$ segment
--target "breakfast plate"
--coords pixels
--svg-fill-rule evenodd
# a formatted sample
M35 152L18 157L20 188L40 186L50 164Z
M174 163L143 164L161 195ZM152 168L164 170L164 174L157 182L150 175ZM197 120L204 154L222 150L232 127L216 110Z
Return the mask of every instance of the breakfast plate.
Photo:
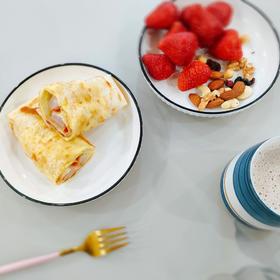
M48 205L61 206L65 206L78 204L93 200L103 195L117 186L128 173L135 161L140 149L142 138L142 122L140 110L136 100L129 88L116 76L108 71L93 65L77 63L66 63L68 64L56 65L38 71L27 78L23 81L10 93L1 106L0 115L0 135L1 139L0 152L2 157L0 163L0 175L9 187L22 196L33 201ZM75 177L59 186L53 184L40 172L36 168L32 161L26 157L22 148L13 134L9 126L7 115L11 112L37 95L41 88L49 84L60 82L67 82L75 80L88 80L97 77L109 76L112 78L118 86L126 100L127 106L104 123L103 125L88 131L84 133L84 137L94 144L95 148L95 153L91 160L83 167Z
M268 17L257 7L245 0L235 1L237 0L226 0L225 2L231 5L234 11L231 23L225 29L235 29L242 35L248 35L250 39L243 47L243 56L254 65L256 70L254 78L256 82L253 87L253 94L245 100L241 101L238 107L228 109L219 107L210 109L200 110L194 106L188 97L193 90L182 92L177 87L177 79L175 75L166 80L156 80L152 78L144 64L142 59L144 54L151 53L160 53L158 46L160 41L164 35L164 31L151 29L144 26L140 37L138 53L140 65L145 79L152 90L161 100L176 110L193 115L203 117L216 117L230 115L234 113L239 112L250 107L265 96L273 86L279 74L280 64L280 48L279 37L276 30ZM174 2L179 9L191 4L196 4L207 5L215 1L206 0L175 0Z

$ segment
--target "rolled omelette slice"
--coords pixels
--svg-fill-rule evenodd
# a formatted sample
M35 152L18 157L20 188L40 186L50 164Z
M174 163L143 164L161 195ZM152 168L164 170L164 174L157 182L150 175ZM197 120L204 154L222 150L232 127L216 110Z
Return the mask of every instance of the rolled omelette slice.
M75 138L70 141L66 141L56 130L47 126L38 113L38 99L35 99L21 106L17 109L9 114L9 124L27 156L31 159L41 172L45 174L53 183L58 184L64 183L72 177L79 171L81 167L85 165L93 155L95 150L94 146L81 136Z
M111 117L128 104L127 103L126 98L117 84L110 75L103 76L97 77L89 81L73 81L65 83L55 83L45 87L40 91L39 98L39 102L41 115L45 122L56 129L66 140L70 140L79 135L83 132L98 126Z

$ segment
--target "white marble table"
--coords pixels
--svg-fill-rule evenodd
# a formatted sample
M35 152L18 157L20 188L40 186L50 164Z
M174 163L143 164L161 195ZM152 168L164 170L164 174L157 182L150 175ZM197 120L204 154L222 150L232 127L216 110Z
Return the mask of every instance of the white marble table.
M115 190L99 200L78 206L60 208L38 205L22 198L0 181L0 263L51 252L57 249L67 247L80 241L90 229L119 224L128 226L131 237L131 246L106 258L96 260L81 254L69 256L52 263L10 275L4 279L39 280L56 279L128 279L192 280L266 279L258 277L261 267L278 270L280 263L280 240L278 235L255 231L236 223L226 211L221 201L219 191L219 181L223 166L239 151L259 141L279 133L280 81L262 101L250 110L229 118L208 120L190 117L172 110L154 96L142 77L137 58L137 43L144 16L159 0L122 0L116 1L76 0L28 0L22 1L10 0L0 2L0 101L2 102L13 87L30 74L49 65L67 62L83 62L98 65L108 69L120 76L136 95L143 113L144 125L144 138L140 155L130 174ZM270 16L280 30L279 0L251 0Z

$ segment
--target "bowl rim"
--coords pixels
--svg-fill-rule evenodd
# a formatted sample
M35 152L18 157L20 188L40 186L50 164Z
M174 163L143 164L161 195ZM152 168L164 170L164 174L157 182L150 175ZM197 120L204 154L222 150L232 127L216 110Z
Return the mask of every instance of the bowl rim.
M74 62L66 63L52 65L41 69L30 75L19 83L8 95L3 102L0 107L0 115L6 103L16 90L23 84L34 76L38 74L54 68L69 66L81 66L93 68L104 72L110 75L120 83L131 97L136 107L139 120L139 126L140 132L136 151L128 167L121 177L112 185L103 192L99 194L89 198L82 200L74 202L66 203L58 203L46 202L41 200L35 199L31 197L26 195L20 191L10 183L1 170L0 171L0 175L5 183L15 192L22 197L34 202L45 205L50 206L72 206L82 204L90 201L95 200L100 197L103 196L115 188L128 174L135 162L139 154L142 142L143 134L143 121L140 108L137 101L135 97L131 91L125 83L118 77L114 74L107 70L101 67L90 64L85 63Z
M266 95L274 85L277 80L280 73L280 40L278 32L274 24L265 13L258 7L247 0L239 0L242 2L257 11L266 21L272 30L276 38L278 45L279 59L278 64L278 68L275 75L274 79L268 87L260 96L249 103L235 109L224 111L217 112L205 111L200 111L182 106L171 100L167 97L159 90L157 88L152 81L146 71L142 61L142 51L141 53L143 39L145 34L148 29L145 25L143 28L140 37L138 47L138 57L141 69L142 72L146 81L156 94L165 101L168 105L172 107L176 107L182 111L187 112L191 114L197 115L198 114L204 116L208 115L211 116L230 115L235 112L238 112L250 107L256 103ZM178 0L172 0L172 2L176 2Z

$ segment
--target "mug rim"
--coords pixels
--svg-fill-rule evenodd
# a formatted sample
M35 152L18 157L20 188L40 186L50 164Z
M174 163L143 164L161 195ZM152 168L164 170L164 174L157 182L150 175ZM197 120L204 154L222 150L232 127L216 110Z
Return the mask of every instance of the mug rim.
M262 143L260 145L256 150L253 155L250 162L249 169L250 180L253 187L252 190L254 195L261 204L267 209L272 212L279 217L280 217L280 212L277 212L273 209L269 207L268 206L268 205L263 202L256 190L255 185L253 179L253 173L252 175L253 168L253 164L258 153L259 152L261 151L269 145L271 145L271 143L276 143L274 142L280 141L280 136L276 136L266 140Z

